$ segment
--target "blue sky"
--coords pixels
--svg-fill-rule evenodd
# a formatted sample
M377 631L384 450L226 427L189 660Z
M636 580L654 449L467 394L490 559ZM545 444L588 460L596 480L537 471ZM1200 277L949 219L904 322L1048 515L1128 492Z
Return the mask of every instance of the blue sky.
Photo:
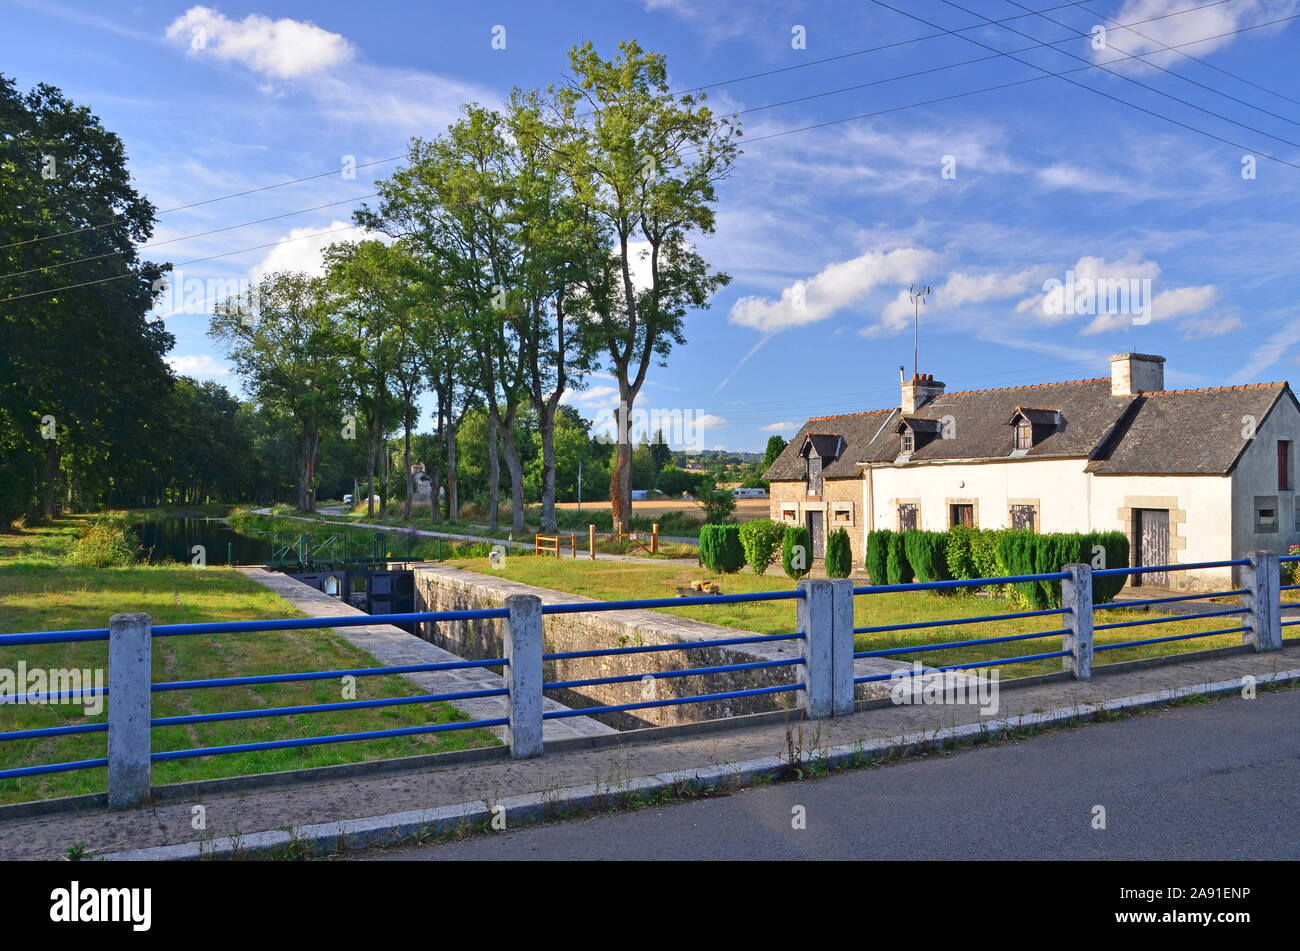
M674 89L705 85L716 109L741 115L744 154L720 192L718 231L699 248L734 281L688 321L688 342L651 373L640 407L694 414L707 446L760 450L771 431L789 436L805 417L897 405L899 365L912 369L911 282L934 288L920 315L920 367L955 390L1105 376L1109 354L1128 349L1164 354L1169 389L1287 379L1300 362L1300 93L1294 46L1300 27L1300 0L1020 0L1059 24L1006 0L888 2L731 4L698 0L605 0L599 3L143 3L59 3L0 0L0 68L24 89L43 81L60 87L123 137L138 187L162 210L336 169L351 155L359 169L161 215L147 258L180 262L223 255L183 268L161 315L178 340L172 356L180 371L238 386L206 334L202 288L283 267L315 268L324 244L349 237L350 212L393 167L411 135L435 136L468 100L496 104L516 85L533 88L561 78L569 46L590 38L606 57L627 37L666 55ZM1135 282L1131 313L1057 306L1071 277ZM590 417L606 411L612 380L598 373L571 400ZM492 47L497 26L504 27L505 49Z

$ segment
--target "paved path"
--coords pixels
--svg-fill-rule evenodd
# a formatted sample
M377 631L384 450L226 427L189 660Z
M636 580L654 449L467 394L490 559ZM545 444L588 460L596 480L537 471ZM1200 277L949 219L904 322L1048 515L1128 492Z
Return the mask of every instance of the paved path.
M375 624L331 629L334 633L371 655L384 667L455 662L465 659L392 625ZM282 573L256 568L239 568L245 576L269 589L309 617L366 616L365 612L348 605ZM452 693L504 688L504 679L485 667L453 670L408 673L400 675L430 694ZM615 729L588 717L573 717L547 721L544 725L544 741L617 733ZM471 719L495 719L507 716L506 697L494 696L453 701L451 705L469 715ZM544 697L544 710L561 711L570 708ZM499 737L504 737L505 727L489 728Z
M482 835L463 841L363 857L402 860L672 860L929 859L1193 860L1300 859L1300 690L1286 690L1249 700L1237 698L1156 710L1143 716L1056 732L1031 740L906 761L892 767L851 770L825 779L754 788L732 795L633 812ZM1093 829L1095 806L1105 808L1105 829ZM807 828L792 829L797 809L803 809Z
M799 726L776 720L703 732L667 728L646 732L640 742L624 737L593 737L569 741L566 749L551 748L545 756L529 760L491 759L469 764L460 761L399 773L365 774L276 787L197 791L146 808L114 812L92 807L74 814L25 816L0 808L0 858L59 858L72 843L85 842L94 853L111 852L315 824L478 803L531 794L549 802L563 790L589 786L618 792L639 779L676 771L695 774L763 758L784 757L792 739L806 752L928 735L945 728L1034 718L1034 714L1173 688L1192 688L1211 682L1300 670L1300 645L1292 644L1275 653L1246 652L1157 666L1099 668L1091 681L1056 680L1016 687L1004 682L996 713L970 704L942 706L890 705ZM204 804L208 820L207 834L191 829L192 804ZM1078 776L1061 780L1067 785L1078 782ZM1032 750L1039 738L1022 744ZM1223 702L1206 709L1228 709Z

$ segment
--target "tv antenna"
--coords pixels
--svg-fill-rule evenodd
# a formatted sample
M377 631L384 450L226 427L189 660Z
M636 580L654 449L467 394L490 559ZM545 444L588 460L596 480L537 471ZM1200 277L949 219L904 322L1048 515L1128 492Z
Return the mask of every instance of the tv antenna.
M932 292L930 286L913 284L909 287L909 298L914 305L914 378L918 375L919 369L917 356L918 342L919 306L925 302L925 298Z

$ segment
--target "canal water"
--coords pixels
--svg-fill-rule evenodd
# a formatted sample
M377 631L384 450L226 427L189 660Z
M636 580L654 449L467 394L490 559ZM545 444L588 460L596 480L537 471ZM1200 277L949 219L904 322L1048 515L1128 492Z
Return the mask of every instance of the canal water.
M222 519L197 517L169 517L144 520L136 525L145 559L152 564L170 560L190 564L195 556L194 545L204 545L206 562L215 565L226 565L229 552L235 565L256 565L265 563L271 554L271 545L268 539L242 534L234 530Z

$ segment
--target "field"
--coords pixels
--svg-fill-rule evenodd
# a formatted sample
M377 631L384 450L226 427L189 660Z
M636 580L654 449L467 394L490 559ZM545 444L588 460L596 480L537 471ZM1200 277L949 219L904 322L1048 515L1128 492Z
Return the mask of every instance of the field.
M133 566L103 569L71 566L67 557L87 519L76 517L57 520L52 526L0 535L0 633L106 627L112 613L146 611L157 624L299 616L283 600L234 571L216 566L197 571L188 565ZM329 630L161 638L154 641L154 682L378 666L374 659ZM447 704L422 704L283 717L257 718L159 728L152 733L154 752L419 725L467 719ZM369 760L496 744L497 740L488 730L467 730L428 735L181 760L154 764L154 783L167 783ZM339 681L155 692L154 716L170 716L342 701ZM0 742L0 769L103 757L107 746L104 733ZM75 668L106 669L107 642L0 647L0 669ZM104 791L107 770L99 768L0 781L0 803ZM86 717L81 706L65 705L4 705L0 730L9 731L105 722L107 713ZM421 692L401 676L357 678L356 700L410 696Z
M725 595L791 589L796 584L783 576L755 576L747 570L731 576L715 576L704 569L670 564L564 561L520 555L510 557L503 569L492 569L485 559L457 559L447 563L485 574L503 574L513 580L602 600L670 597L693 580L714 580ZM928 591L860 595L855 600L855 628L1015 613L1016 609L1004 599L971 595L941 596ZM854 646L860 651L930 644L1060 629L1060 617L1051 616L859 635ZM662 609L668 613L764 634L784 634L797 630L793 601L729 604ZM1060 634L1051 637L998 644L919 652L898 658L907 661L917 660L929 666L995 661L1004 658L1061 650ZM1098 631L1095 636L1096 645L1239 626L1233 616L1152 624L1135 628ZM1095 655L1094 665L1241 644L1240 633L1111 650ZM1000 667L1001 679L1061 671L1060 657ZM1098 614L1098 624L1148 618L1145 612L1116 608Z
M696 517L701 517L701 508L696 502L682 499L655 499L657 500L634 501L632 505L632 513L634 517L655 518L660 517L668 513L680 513ZM733 517L734 522L742 522L770 516L770 499L738 499ZM609 502L582 503L582 510L611 514L612 510ZM576 502L557 503L557 509L568 511L575 511L579 508Z

